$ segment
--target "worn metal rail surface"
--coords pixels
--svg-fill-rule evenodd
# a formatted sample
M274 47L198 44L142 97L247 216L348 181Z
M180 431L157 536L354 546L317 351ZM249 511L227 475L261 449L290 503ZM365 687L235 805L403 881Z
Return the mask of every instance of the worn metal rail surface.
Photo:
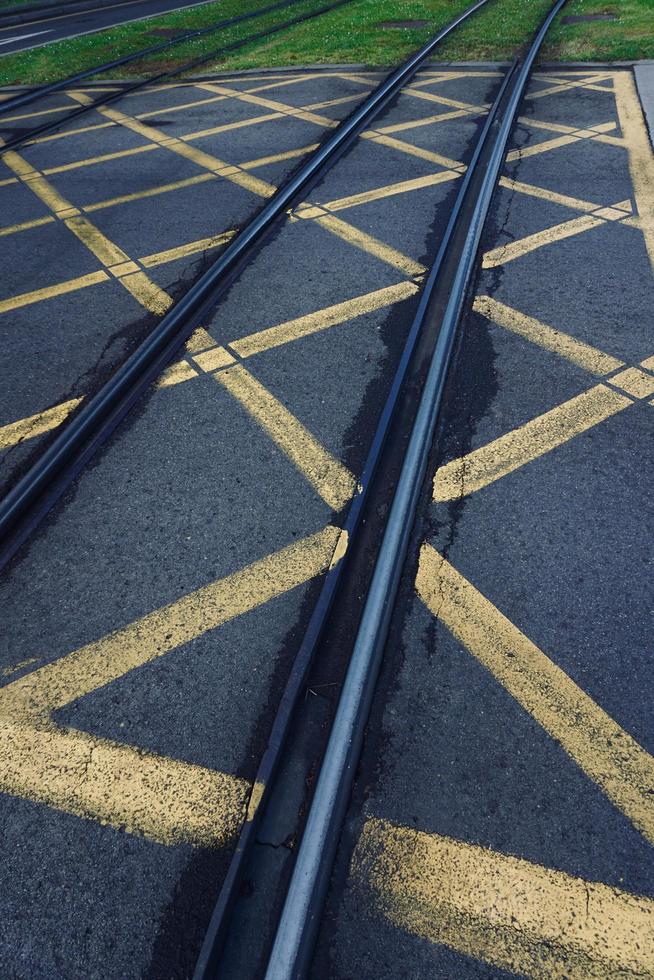
M466 221L465 235L455 267L448 277L440 253L431 271L411 332L420 331L433 314L432 304L442 292L449 298L437 327L437 339L384 532L317 783L288 888L266 972L266 980L290 980L307 974L343 819L356 768L416 510L433 440L456 333L473 273L482 232L499 177L513 126L535 61L549 27L566 0L557 0L537 33L519 69L509 72L494 108L494 117L481 138L492 142L488 158L483 161L481 182ZM469 186L462 188L462 194L469 192Z
M42 518L156 377L161 373L180 347L198 325L203 313L220 297L237 272L277 221L329 169L365 128L396 96L444 38L489 0L478 0L394 71L346 118L333 131L294 173L290 176L183 297L162 319L142 343L95 395L74 414L37 461L0 502L0 567L4 566Z

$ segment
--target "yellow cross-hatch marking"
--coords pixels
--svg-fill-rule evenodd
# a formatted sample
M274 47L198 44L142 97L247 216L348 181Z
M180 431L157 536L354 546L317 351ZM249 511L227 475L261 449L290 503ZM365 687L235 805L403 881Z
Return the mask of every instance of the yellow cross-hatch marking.
M620 811L626 815L650 843L654 844L654 758L648 753L510 621L428 544L423 544L415 586L418 595L435 617L441 621L463 645L570 756L588 777L598 785Z
M449 837L429 834L371 817L365 823L353 857L352 873L358 888L372 893L377 909L398 928L510 972L541 980L604 980L610 976L624 980L654 976L654 900L606 884L586 880L509 855Z
M241 778L77 731L59 727L52 719L52 713L230 621L311 580L328 568L341 536L340 528L329 526L198 590L0 688L0 791L45 804L80 817L96 819L111 826L166 844L186 842L199 846L223 846L233 838L245 816L250 785Z

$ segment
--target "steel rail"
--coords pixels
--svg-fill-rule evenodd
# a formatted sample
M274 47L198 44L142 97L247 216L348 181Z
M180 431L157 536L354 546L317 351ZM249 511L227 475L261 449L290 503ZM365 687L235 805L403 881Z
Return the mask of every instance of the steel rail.
M198 29L131 53L110 61L84 70L60 80L42 85L0 103L0 116L38 100L95 75L100 74L164 50L197 37L204 36L248 20L253 19L300 2L303 0L279 0L277 2L262 8L219 21L209 27Z
M476 0L401 66L392 72L320 145L284 183L173 308L168 312L140 345L93 397L78 410L57 434L49 446L0 503L0 567L4 566L34 527L119 423L121 419L168 363L195 328L202 313L217 300L238 270L275 223L346 150L375 116L395 97L442 40L489 0ZM8 538L39 497L43 505L12 542Z
M90 103L73 110L61 118L44 123L24 133L19 134L9 140L0 142L0 155L24 145L43 134L59 128L93 110L120 100L127 95L151 85L171 79L213 60L220 56L237 50L257 41L263 40L279 32L320 16L353 1L354 0L333 0L328 5L226 45L174 68L140 80L116 92L110 93Z
M305 974L320 918L341 827L354 776L392 614L436 425L458 323L472 276L481 235L506 152L508 141L534 62L549 27L566 0L557 0L540 28L517 75L483 179L445 311L387 523L313 799L290 882L265 976L266 980L293 980ZM428 309L426 302L416 316L424 317ZM438 288L438 279L434 277L431 290Z
M433 265L423 290L417 312L406 340L358 482L358 490L351 503L341 532L348 545L343 557L328 570L291 669L254 782L263 789L255 810L244 825L218 899L197 965L194 980L209 980L229 924L229 917L268 797L283 760L282 753L289 736L294 711L304 688L339 587L344 575L382 456L419 340L424 332L424 310L428 302L432 283L442 268L482 152L487 142L504 94L517 64L516 60L507 72L482 128L454 204Z

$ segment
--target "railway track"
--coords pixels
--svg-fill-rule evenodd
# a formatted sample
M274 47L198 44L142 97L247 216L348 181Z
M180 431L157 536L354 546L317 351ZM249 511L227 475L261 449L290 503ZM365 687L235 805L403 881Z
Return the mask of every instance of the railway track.
M333 467L323 499L341 518L332 520L327 541L310 546L328 550L328 561L313 559L320 581L311 595L301 637L295 637L264 744L259 740L238 841L221 876L222 885L195 971L196 980L243 974L243 949L252 973L276 980L308 974L379 670L419 503L425 499L425 480L458 324L465 309L483 230L525 91L546 32L566 0L557 0L530 46L498 81L491 106L477 129L467 164L458 170L458 192L452 196L433 265L402 284L402 296L416 299L413 319L399 349L355 485L339 495L334 489L343 471ZM182 298L148 334L144 342L62 428L0 505L0 532L6 569L24 544L37 538L46 514L74 486L100 448L121 433L121 427L156 379L176 368L181 346L210 320L238 287L238 280L289 218L299 224L303 209L316 211L321 220L333 213L308 198L319 184L334 176L338 164L397 103L398 96L420 72L438 42L484 4L472 6L362 100L276 190ZM234 365L233 352L266 350L262 335L277 328L268 327L225 346L211 348L214 369L219 355ZM271 573L264 572L244 589L243 611L255 608ZM328 705L312 706L307 696L323 683L339 692ZM266 838L293 841L272 868ZM199 599L202 603L241 607L229 591ZM309 316L282 323L283 330L315 331ZM165 647L176 628L174 618L160 623ZM109 824L130 827L129 820L108 815ZM126 636L115 649L132 649L133 640ZM135 632L150 644L145 626ZM466 111L450 99L452 113ZM334 305L326 316L339 323ZM262 908L276 911L261 922ZM276 426L261 412L264 428ZM301 570L290 586L303 582ZM309 479L321 486L313 468ZM280 427L294 424L284 415ZM258 400L267 397L252 386ZM391 123L397 133L405 123Z

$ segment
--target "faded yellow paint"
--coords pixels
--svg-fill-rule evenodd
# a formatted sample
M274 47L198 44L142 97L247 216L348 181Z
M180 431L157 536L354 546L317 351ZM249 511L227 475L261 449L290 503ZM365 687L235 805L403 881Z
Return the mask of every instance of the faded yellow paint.
M437 471L434 481L434 499L441 502L460 498L479 490L533 461L633 404L630 399L614 391L602 383L594 387L466 455L450 462Z
M421 549L418 572L415 585L417 594L427 607L563 749L650 843L654 843L654 758L648 753L543 652L429 545L425 544Z
M235 364L235 358L223 347L217 346L198 354L194 354L192 361L202 372L209 373L226 367Z
M564 81L554 80L556 83L548 88L538 90L534 92L527 93L526 98L532 100L539 99L553 94L557 94L577 88L586 88L603 92L609 95L613 94L611 89L596 86L597 82L615 79L617 73L609 72L601 72L589 76L580 80L568 80Z
M417 293L418 287L411 281L406 281L399 284L373 291L343 302L249 335L227 345L241 357L248 357L351 320L357 317L389 306L402 301Z
M147 189L106 199L87 205L82 205L82 210L88 214L127 203L131 203L200 184L213 180L218 180L218 175L211 173L203 173L192 177L162 185L158 185Z
M0 427L0 450L6 449L24 440L34 438L60 425L81 402L83 398L75 398L28 417Z
M424 266L392 247L380 241L372 236L332 215L316 218L316 223L341 239L404 273L406 275L413 276L422 275L426 271Z
M219 94L225 94L238 101L259 106L292 117L317 125L323 128L335 128L339 123L328 117L320 115L254 94L252 91L246 92L232 90L213 82L198 83L197 87Z
M329 507L339 511L351 500L356 480L346 467L325 450L315 437L249 372L240 364L213 375L243 406L298 469Z
M147 144L128 149L81 159L70 163L44 169L43 172L46 176L57 174L91 166L148 152L160 148L155 144Z
M143 307L155 315L162 316L173 304L172 297L146 276L145 272L137 272L120 277L118 281L126 288Z
M321 207L333 212L346 209L389 197L410 192L453 180L461 176L461 171L445 170L437 173L421 177L397 182L323 203Z
M483 256L482 267L486 269L505 265L535 250L574 236L604 224L604 219L591 215L584 215L566 221L498 247L487 252Z
M352 872L359 890L372 891L377 908L398 928L510 972L540 980L598 980L654 977L654 901L601 883L588 881L508 855L445 836L431 835L376 819L367 819L353 857Z
M52 223L56 220L52 215L15 224L10 226L0 227L0 237L5 237L17 233Z
M473 302L473 309L493 322L539 346L556 354L598 376L607 374L624 366L623 362L559 330L555 329L500 302L489 296L478 296ZM616 383L614 378L611 383Z
M614 74L615 98L619 121L627 147L630 173L642 230L651 264L654 269L654 157L640 103L631 72L621 71Z
M642 399L646 398L654 394L654 377L650 374L644 372L635 367L630 367L610 378L610 384L616 386L635 398Z
M246 815L249 784L243 779L73 730L62 730L52 721L51 713L243 614L304 583L327 569L341 533L337 527L322 530L222 579L201 588L92 643L22 677L0 689L0 790L167 844L186 842L201 846L223 846L237 833Z
M0 300L0 314L75 291L109 280L109 274L101 270L89 274L39 289L16 295L4 300Z
M144 256L139 259L139 264L145 268L156 267L197 253L207 251L228 243L236 234L235 230L229 230L217 235L195 241L159 252Z
M361 138L367 139L389 148L397 150L405 154L417 157L442 166L448 170L465 170L465 166L459 161L447 157L433 151L425 149L375 130L370 130L361 134Z

